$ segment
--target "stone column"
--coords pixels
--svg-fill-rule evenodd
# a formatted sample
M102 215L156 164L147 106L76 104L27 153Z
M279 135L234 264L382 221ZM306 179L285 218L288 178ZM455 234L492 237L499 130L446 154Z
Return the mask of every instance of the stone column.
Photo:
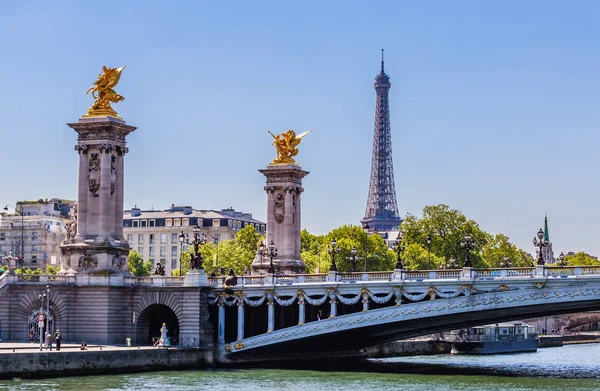
M124 157L128 150L127 148L118 148L117 151L116 174L115 211L114 230L116 239L123 241L124 240L123 233L123 222L124 200Z
M285 191L285 215L283 223L283 231L284 231L282 247L279 257L283 259L295 259L295 244L296 240L295 235L295 229L294 214L295 212L293 202L293 192L294 188L291 186L286 186Z
M301 194L304 190L299 186L294 193L295 197L295 217L296 215L295 222L295 235L296 241L295 248L296 252L294 255L296 259L300 259L301 249L301 218L300 220L301 212Z
M225 342L225 310L224 303L223 304L224 297L223 296L219 296L218 301L218 336L217 340L218 344L224 344Z
M268 307L268 328L267 332L269 333L273 331L274 329L274 303L272 298L270 299L269 299L267 303Z
M79 154L78 202L77 205L77 231L75 239L76 242L82 242L87 234L88 196L88 155L87 153L88 149L87 145L79 145L75 147Z
M238 302L238 324L237 339L241 341L244 337L244 306L243 299Z
M303 295L299 295L298 297L299 313L299 320L298 325L303 325L305 322L305 308L304 297Z
M111 185L111 166L112 146L108 144L104 144L100 148L101 155L100 160L100 188L98 192L99 194L99 231L97 239L98 242L107 241L110 237L111 207Z

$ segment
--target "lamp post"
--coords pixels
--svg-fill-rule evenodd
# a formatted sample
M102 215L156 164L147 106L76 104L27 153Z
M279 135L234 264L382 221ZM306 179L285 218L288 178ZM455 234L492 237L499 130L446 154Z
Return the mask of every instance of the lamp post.
M210 235L216 245L216 256L215 267L218 271L219 275L223 274L225 273L221 273L218 264L219 245L219 237L218 233L216 237L211 234Z
M475 247L475 243L474 243L470 234L466 234L462 242L460 243L461 247L462 248L466 250L466 254L465 267L472 267L470 256L470 251Z
M182 266L183 248L183 244L186 239L186 235L181 231L178 237L180 244L180 252L179 267L179 271L180 271L179 275L182 276Z
M352 272L356 272L357 263L356 259L357 249L354 247L352 247L350 251L351 252L351 256L345 258L348 259L351 261L351 270Z
M430 234L428 234L426 238L426 242L428 249L428 270L430 270L430 262L431 256L430 258L431 252L431 244L432 240Z
M447 262L446 265L446 269L451 269L451 270L456 268L457 264L456 260L454 258L450 258Z
M40 318L39 316L38 318L38 325L40 341L40 351L42 351L43 341L43 333L44 335L43 329L44 321L45 320L47 321L46 317L43 313L44 304L44 300L47 300L47 295L45 294L39 294L38 298L40 302L40 310L39 314L43 316L43 320L39 320Z
M23 206L21 203L21 209L19 210L14 206L10 205L6 205L4 208L5 211L8 211L8 206L12 207L15 211L17 213L21 216L21 235L20 252L19 261L21 270L21 274L23 274L24 252L24 215Z
M262 274L263 268L262 270L263 264L263 259L266 254L264 242L261 241L258 247L258 252L257 252L260 258L260 270Z
M207 236L201 233L201 228L196 224L193 228L193 233L194 239L190 242L189 238L186 235L186 243L194 246L194 261L190 263L190 269L199 269L197 270L204 269L202 265L203 261L201 254L199 252L199 247L205 244L207 240Z
M272 239L268 246L268 254L267 254L270 258L270 263L267 272L269 274L274 274L274 271L273 258L277 256L278 252L277 248L276 248L274 243Z
M507 255L504 255L503 259L500 262L500 267L503 268L508 268L512 267L512 263Z
M365 223L363 227L363 229L365 232L365 237L363 245L364 249L364 271L365 273L368 271L367 262L367 256L368 252L367 250L368 236L368 232L370 228L371 227L367 224L369 223Z
M541 227L537 233L537 237L534 237L533 242L534 246L538 247L539 249L538 254L537 265L544 265L545 263L543 256L543 248L547 246L548 245L548 241L544 240L544 233Z
M406 247L403 243L402 245L402 240L403 238L401 234L398 235L398 240L395 247L395 250L397 254L397 262L395 268L395 269L399 270L403 269L403 265L401 255L406 248Z
M568 261L565 257L565 255L562 251L559 256L559 258L558 263L557 261L558 266L563 267L568 265Z
M339 246L337 245L337 241L333 238L330 243L330 245L327 250L330 255L331 255L332 261L330 269L330 272L337 272L337 267L335 261L335 256L340 250Z

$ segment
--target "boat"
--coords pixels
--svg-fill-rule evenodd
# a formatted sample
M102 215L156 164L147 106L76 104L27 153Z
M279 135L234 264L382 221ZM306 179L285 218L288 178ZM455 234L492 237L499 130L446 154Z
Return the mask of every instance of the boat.
M451 350L451 354L492 354L509 353L532 352L537 351L537 335L535 327L522 322L514 322L512 323L501 323L464 329L456 330L445 336L452 343Z

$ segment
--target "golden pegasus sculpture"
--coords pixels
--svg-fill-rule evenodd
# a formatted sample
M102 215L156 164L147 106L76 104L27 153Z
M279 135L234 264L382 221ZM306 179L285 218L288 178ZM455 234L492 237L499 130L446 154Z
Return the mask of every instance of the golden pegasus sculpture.
M95 100L93 104L88 110L87 114L82 117L100 117L109 116L121 119L116 112L111 106L111 102L116 103L124 100L125 98L115 92L113 88L117 85L120 79L122 71L125 69L125 66L118 68L110 68L103 65L102 72L98 75L98 79L93 83L94 85L86 91L86 95L91 92Z
M294 130L287 130L281 134L275 135L269 131L274 140L272 143L276 148L277 153L277 157L273 160L271 164L297 164L293 158L299 152L297 147L300 143L303 137L304 137L312 131L305 132L297 136Z

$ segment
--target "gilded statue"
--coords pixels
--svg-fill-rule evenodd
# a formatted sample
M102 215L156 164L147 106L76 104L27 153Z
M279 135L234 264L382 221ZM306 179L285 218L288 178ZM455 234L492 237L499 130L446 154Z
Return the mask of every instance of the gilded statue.
M295 164L293 157L297 155L298 151L297 147L300 143L303 137L310 133L310 130L299 135L298 135L292 130L287 130L281 134L275 135L269 131L274 140L272 143L276 148L277 156L272 162L272 164Z
M95 100L95 101L88 111L87 115L82 116L85 117L90 117L109 116L121 119L117 114L117 113L111 106L111 102L116 103L124 100L125 98L115 92L113 88L118 84L123 70L125 66L118 68L110 68L103 65L102 70L93 86L86 91L86 95L91 92Z

